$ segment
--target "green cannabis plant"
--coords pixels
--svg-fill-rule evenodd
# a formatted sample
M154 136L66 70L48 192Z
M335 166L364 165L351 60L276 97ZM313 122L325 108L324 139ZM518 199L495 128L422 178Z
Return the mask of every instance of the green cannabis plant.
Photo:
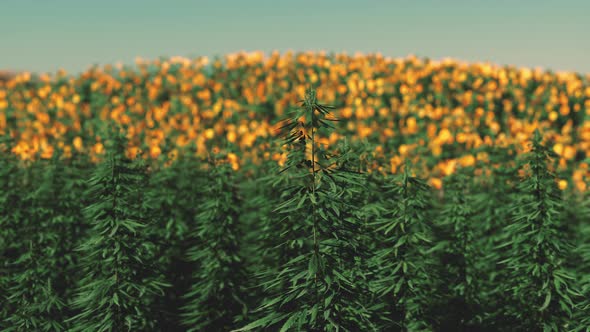
M10 240L15 238L20 211L20 197L19 193L20 183L20 169L17 162L16 156L10 153L12 144L12 140L9 135L5 134L0 137L0 186L5 189L0 192L0 294L0 300L3 304L0 308L0 327L4 328L6 325L5 321L11 311L13 311L12 306L8 304L7 299L9 295L7 291L9 281L14 269L11 263L15 258L18 248L21 244Z
M147 184L146 171L140 159L130 159L125 156L126 140L121 133L112 131L107 144L108 153L105 159L95 170L88 182L88 190L86 194L93 202L84 209L85 220L91 225L86 240L79 249L81 257L80 266L84 273L77 286L77 295L72 304L77 313L70 319L71 331L154 331L157 327L155 304L167 286L155 262L156 245L145 236L145 229L151 226L151 221L142 211L143 190Z
M7 325L6 331L64 331L68 326L65 322L68 315L67 308L67 290L73 286L74 280L66 273L73 265L73 239L69 237L75 230L76 217L80 212L79 207L67 204L67 174L64 163L60 162L58 152L51 161L40 160L28 168L37 186L30 186L31 191L23 198L23 203L29 207L25 216L18 228L19 236L26 244L21 256L13 262L16 269L12 275L7 293L11 294L7 299L6 304L15 309L6 320Z
M442 292L445 299L443 303L448 308L453 308L453 310L447 310L444 318L445 324L450 329L464 330L475 329L482 318L477 316L481 313L480 306L480 297L481 281L485 280L483 255L480 251L476 241L481 237L483 223L475 224L475 196L471 192L472 186L470 174L471 170L459 168L450 176L444 179L444 202L440 217L440 224L444 230L439 236L439 240L442 245L442 268L444 272L441 276L445 281Z
M166 167L152 169L149 173L149 183L144 202L145 210L149 212L155 221L148 231L154 242L158 244L155 259L165 274L166 282L172 286L166 291L162 302L159 319L162 330L182 330L181 319L182 307L185 303L184 296L192 286L192 274L195 269L195 264L187 259L187 253L194 244L190 241L191 237L190 232L200 224L194 217L200 213L200 206L204 194L206 173L201 168L202 162L196 157L187 154L179 156L173 163Z
M563 331L572 328L572 319L579 295L576 289L573 275L565 266L571 256L572 246L571 237L564 233L563 204L560 191L557 187L555 176L548 166L555 153L544 143L538 129L534 135L530 152L526 156L522 169L527 173L518 185L519 193L514 202L512 222L504 230L508 241L502 245L504 258L500 263L507 275L506 282L498 286L512 297L511 306L507 308L518 323L510 330L527 331L533 330L546 331Z
M590 221L590 191L584 194L579 196L579 201L575 200L576 215L582 220L577 226L576 246L574 253L573 267L576 273L574 277L577 279L582 298L577 304L576 312L575 310L573 321L576 323L572 326L575 331L586 332L590 331L590 223L587 222Z
M320 130L326 130L332 127L329 122L334 120L329 113L330 107L318 103L315 90L308 89L301 107L281 126L285 133L284 142L288 149L286 163L280 173L287 178L280 193L281 203L273 210L274 216L267 221L279 224L281 231L274 234L282 239L281 247L291 249L282 252L289 254L279 258L285 261L278 270L270 269L263 285L268 295L261 304L256 313L260 318L241 328L240 331L267 329L285 331L347 331L374 330L369 309L363 300L368 292L366 285L355 281L359 277L358 262L365 254L359 242L361 221L353 212L357 207L350 204L359 193L363 182L359 174L346 168L342 161L349 159L328 153L326 149L317 145L317 135Z
M240 245L243 237L240 225L240 213L243 200L235 184L232 166L219 156L213 156L209 162L209 171L202 187L203 202L199 206L201 211L195 216L191 231L190 239L192 246L188 252L188 259L194 263L196 270L193 277L193 283L184 297L188 302L183 308L182 320L188 331L228 331L245 321L248 310L248 294L247 290L248 272L241 254Z
M375 293L380 296L386 305L385 310L388 314L387 318L382 324L380 330L397 331L419 331L432 330L432 323L426 315L428 302L432 295L429 290L434 285L432 271L434 262L426 251L432 246L432 235L429 211L432 205L428 184L421 178L412 176L409 162L406 162L403 173L387 177L383 198L382 207L384 211L375 222L381 243L375 257L377 265L380 269L379 277L375 280L373 288Z

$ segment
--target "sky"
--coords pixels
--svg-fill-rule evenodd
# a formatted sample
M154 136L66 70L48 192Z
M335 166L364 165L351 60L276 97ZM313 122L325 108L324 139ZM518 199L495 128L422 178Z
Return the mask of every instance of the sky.
M213 56L242 51L308 51L381 53L385 56L402 57L412 54L433 59L449 57L472 62L485 62L554 70L590 73L590 0L415 0L411 1L391 0L193 0L0 0L0 69L54 72L61 68L71 73L78 73L93 65L121 63L132 64L135 58L155 59L162 56Z

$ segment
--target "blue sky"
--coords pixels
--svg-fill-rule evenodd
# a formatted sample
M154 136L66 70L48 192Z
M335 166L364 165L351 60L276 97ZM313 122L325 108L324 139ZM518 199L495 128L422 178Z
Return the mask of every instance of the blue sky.
M404 1L388 0L300 0L296 1L268 0L216 0L212 1L152 0L0 0L0 69L7 69L52 72L61 67L74 74L93 64L132 63L136 56L152 59L162 56L213 56L242 50L285 51L324 50L330 52L379 52L386 56L398 57L414 54L435 59L451 57L469 61L490 61L495 63L590 73L590 18L590 1L584 0L447 0L443 1L425 0Z

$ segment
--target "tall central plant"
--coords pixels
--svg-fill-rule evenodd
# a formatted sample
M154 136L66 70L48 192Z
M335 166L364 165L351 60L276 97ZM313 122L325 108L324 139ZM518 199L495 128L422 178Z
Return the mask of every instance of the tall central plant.
M264 328L283 331L367 331L373 329L369 320L370 310L365 307L367 292L360 283L353 280L359 276L358 261L366 254L362 247L361 221L358 215L352 212L359 207L352 204L360 192L363 178L359 173L346 169L343 161L351 159L343 148L338 155L331 155L324 147L318 146L318 134L331 128L329 111L331 107L319 104L314 89L309 89L301 106L284 125L284 142L288 149L287 162L277 175L277 183L282 183L280 201L272 217L265 219L274 224L264 228L274 231L281 241L277 254L282 253L283 264L276 269L270 267L266 275L266 287L268 296L258 310L260 318L239 330L258 330ZM283 250L279 248L290 248L293 250Z
M508 309L522 323L522 330L562 331L571 329L571 318L579 295L575 288L574 279L568 270L566 263L571 254L572 244L565 233L561 193L557 187L555 177L548 166L549 160L556 155L550 148L542 143L541 135L537 129L532 142L532 149L525 157L527 174L517 186L521 194L515 202L512 224L508 225L505 230L508 240L504 246L507 258L499 263L506 266L508 283L502 286L504 291L512 294L514 306Z

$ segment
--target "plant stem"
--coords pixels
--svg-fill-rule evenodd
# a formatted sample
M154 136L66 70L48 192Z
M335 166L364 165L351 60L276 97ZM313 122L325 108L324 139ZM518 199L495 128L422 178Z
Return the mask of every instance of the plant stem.
M314 199L312 203L313 238L314 254L316 262L318 265L315 273L314 280L315 303L319 306L320 302L319 300L318 281L318 276L320 264L319 258L320 258L317 224L317 220L315 210L316 201L315 197L316 183L315 158L315 145L314 110L313 104L309 107L311 107L311 118L312 124L311 129L312 159L312 173L313 177L312 188L312 196Z

